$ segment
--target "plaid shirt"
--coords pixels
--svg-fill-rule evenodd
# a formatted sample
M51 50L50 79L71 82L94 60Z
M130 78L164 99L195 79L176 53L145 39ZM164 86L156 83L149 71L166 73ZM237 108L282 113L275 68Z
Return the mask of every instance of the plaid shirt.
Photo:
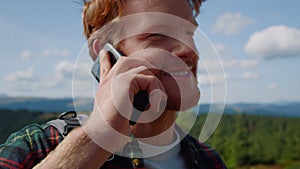
M62 135L58 131L57 129L52 126L48 125L38 125L34 124L28 126L17 132L12 134L5 143L0 146L0 168L18 169L21 168L32 168L49 154L63 139ZM188 135L181 141L181 148L180 152L184 158L186 168L193 169L227 169L217 152L207 145L199 142L194 138ZM143 159L132 159L115 155L113 159L105 163L100 169L145 169Z

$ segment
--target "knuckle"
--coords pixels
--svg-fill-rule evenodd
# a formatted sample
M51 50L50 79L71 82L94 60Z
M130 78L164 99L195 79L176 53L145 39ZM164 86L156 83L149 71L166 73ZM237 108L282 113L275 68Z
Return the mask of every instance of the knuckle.
M159 80L154 76L149 76L149 80L155 82Z

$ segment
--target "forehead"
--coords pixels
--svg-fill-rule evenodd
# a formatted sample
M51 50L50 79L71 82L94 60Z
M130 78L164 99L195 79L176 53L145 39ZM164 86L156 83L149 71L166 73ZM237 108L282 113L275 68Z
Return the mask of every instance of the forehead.
M124 0L123 16L132 14L136 13L149 12L155 12L171 14L184 19L196 25L198 25L197 24L193 15L193 12L188 1L189 0L126 0L125 2Z

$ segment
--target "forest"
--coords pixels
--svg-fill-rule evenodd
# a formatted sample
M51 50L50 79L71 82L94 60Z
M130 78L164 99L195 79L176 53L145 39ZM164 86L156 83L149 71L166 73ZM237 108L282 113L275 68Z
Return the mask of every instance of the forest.
M249 115L241 113L229 114L224 113L218 127L210 138L206 142L209 144L219 152L229 169L269 169L273 168L280 169L300 169L300 118L279 117L258 115ZM0 139L1 143L5 142L6 138L13 132L18 130L29 124L34 123L41 124L57 117L59 113L45 113L40 111L14 110L2 109L0 112L1 116L0 121L0 130L1 134ZM207 115L206 114L202 114L197 117L197 119L190 132L190 134L197 138L201 131L204 122Z
M257 166L261 165L274 166L270 168L274 168L295 169L300 169L300 118L277 117L269 116L250 115L239 113L234 114L223 114L223 115L218 127L213 134L207 141L208 143L220 153L229 168L255 168L252 166ZM197 137L201 131L205 115L199 116L190 132L191 135Z

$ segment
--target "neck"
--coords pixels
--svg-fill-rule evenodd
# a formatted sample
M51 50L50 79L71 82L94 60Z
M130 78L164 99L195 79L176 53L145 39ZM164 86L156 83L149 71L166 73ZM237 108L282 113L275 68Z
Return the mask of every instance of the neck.
M160 117L152 122L148 123L138 123L131 127L131 132L138 138L142 141L149 144L161 146L163 145L167 145L173 142L174 140L174 126L176 118L176 111L164 111Z

